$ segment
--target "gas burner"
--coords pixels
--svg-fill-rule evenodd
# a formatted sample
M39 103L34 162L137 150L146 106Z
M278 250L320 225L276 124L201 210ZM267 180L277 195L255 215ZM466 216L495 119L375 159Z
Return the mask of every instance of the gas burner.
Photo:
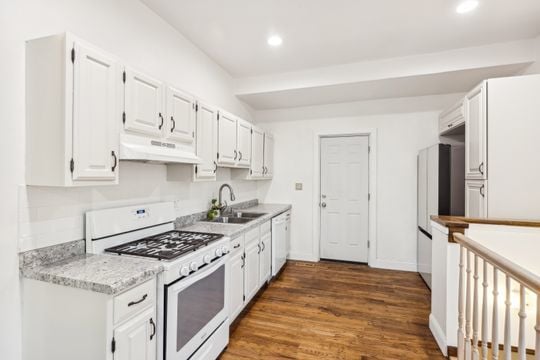
M146 238L130 242L117 246L105 249L104 251L119 254L134 255L155 258L161 260L169 260L174 259L182 255L199 249L223 237L223 235L217 234L182 231L174 230Z

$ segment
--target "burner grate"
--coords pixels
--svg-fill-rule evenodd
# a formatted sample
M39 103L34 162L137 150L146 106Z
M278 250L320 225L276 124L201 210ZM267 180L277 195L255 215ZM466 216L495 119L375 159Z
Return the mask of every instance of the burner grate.
M154 258L162 260L169 260L174 259L184 254L195 251L223 237L223 235L217 234L182 231L174 230L143 239L137 240L113 247L105 249L104 251L119 254L134 255Z

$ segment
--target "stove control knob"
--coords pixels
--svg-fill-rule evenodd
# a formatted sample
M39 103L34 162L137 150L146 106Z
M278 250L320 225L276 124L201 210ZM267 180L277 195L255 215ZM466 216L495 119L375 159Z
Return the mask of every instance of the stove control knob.
M210 264L212 259L211 260L211 256L209 255L205 255L203 258L203 260L206 264Z
M197 271L198 269L197 263L193 262L191 264L190 262L189 269L192 271Z
M222 254L228 254L229 252L229 248L227 246L223 246L221 250L222 252Z
M181 276L185 276L189 275L190 271L190 270L187 266L183 266L180 270L180 274Z
M216 257L220 257L224 254L223 253L221 248L219 248L215 250L215 253Z

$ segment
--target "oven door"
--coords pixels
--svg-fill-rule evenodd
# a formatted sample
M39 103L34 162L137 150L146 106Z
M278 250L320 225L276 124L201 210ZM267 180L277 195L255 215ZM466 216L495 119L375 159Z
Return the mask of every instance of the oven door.
M165 338L166 360L185 360L198 349L227 318L226 303L226 286L227 276L226 263L227 255L199 270L195 273L171 285L166 286L165 323Z

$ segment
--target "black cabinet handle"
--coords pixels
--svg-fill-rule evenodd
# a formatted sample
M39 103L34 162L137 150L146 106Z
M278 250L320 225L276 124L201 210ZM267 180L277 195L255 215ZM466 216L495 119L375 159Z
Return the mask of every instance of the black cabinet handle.
M258 253L259 255L261 251L261 247L260 244L257 244L258 249Z
M129 307L142 303L148 296L148 294L144 294L142 298L140 300L134 301L128 303L128 307Z
M480 191L481 196L484 197L485 197L484 188L485 190L485 185L482 185L479 191Z
M239 152L239 161L243 160L242 159L242 154L240 150Z
M171 131L170 129L171 133L174 131L175 127L175 121L173 116L171 116L172 126Z
M235 249L240 247L240 244L236 244L236 246L235 244L233 248Z
M156 334L156 325L152 318L151 317L149 321L151 326L152 326L153 330L152 334L150 335L150 339L151 341Z
M236 160L238 155L238 154L237 150L234 150L234 160Z
M264 242L260 243L262 244L262 250L260 251L264 251L265 249L265 243Z
M217 171L218 166L215 160L214 162L215 168L214 169L214 173L218 172Z
M158 128L160 131L162 128L164 123L164 119L161 113L159 113L159 116L161 120L160 124Z
M483 174L484 176L484 164L483 162L479 165L478 169L482 176Z
M114 163L111 169L112 171L113 172L114 172L118 164L118 160L116 155L114 150L113 152L112 150L111 154L114 159Z

